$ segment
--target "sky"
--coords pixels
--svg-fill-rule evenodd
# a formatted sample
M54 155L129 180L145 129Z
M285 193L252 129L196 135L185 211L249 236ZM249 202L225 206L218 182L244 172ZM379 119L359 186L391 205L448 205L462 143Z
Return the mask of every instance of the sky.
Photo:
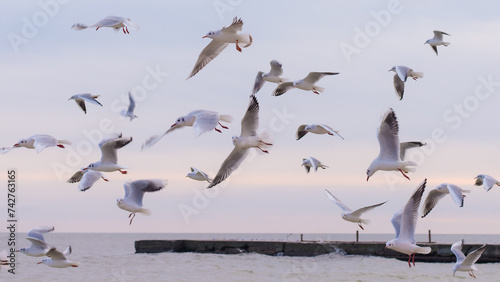
M365 215L372 222L365 227L364 233L394 233L390 219L423 180L427 179L427 192L442 183L452 183L470 191L461 209L449 198L442 199L430 214L417 223L417 233L496 234L500 233L498 199L500 192L498 187L486 192L473 184L475 175L487 174L500 178L498 166L500 133L496 129L500 116L496 106L500 103L500 74L498 70L499 34L498 1L488 1L488 5L476 5L472 2L422 1L254 1L236 0L181 1L3 1L1 14L0 93L1 147L14 145L19 139L38 134L47 134L73 142L65 149L50 147L39 153L21 147L0 156L0 187L7 187L7 171L17 170L16 213L20 233L41 225L54 225L59 232L256 233L355 233L357 225L340 219L341 210L325 196L325 188L353 209L385 201L384 205ZM337 76L325 77L317 84L327 89L319 95L294 88L280 97L271 96L276 84L268 83L256 94L260 105L260 129L273 132L273 145L268 155L252 153L231 177L212 189L204 189L208 185L185 177L193 166L213 176L233 148L231 136L240 134L240 122L246 110L256 74L269 71L271 59L283 64L283 77L293 80L301 79L312 71L340 72ZM366 182L366 170L379 151L376 133L382 115L391 107L398 118L400 141L424 141L428 146L408 152L408 158L418 163L408 181L398 172L377 172ZM128 174L106 173L109 182L100 181L84 193L65 181L77 170L101 158L97 143L104 137L118 131L134 140L118 152L119 163L128 167ZM231 45L196 75L187 80L200 52L210 41L204 34L231 24L233 17L241 17L244 23L242 32L251 34L254 43L240 53ZM196 137L193 128L183 128L168 134L150 149L141 151L141 145L149 136L162 133L179 117L199 108L232 115L235 119L222 134L214 131ZM116 199L124 196L124 181L149 178L168 180L168 185L161 191L145 195L144 206L152 211L152 216L137 215L132 225L128 225L128 212L116 207ZM107 28L77 31L70 28L75 23L92 24L109 15L128 17L141 28L126 35ZM402 65L424 73L423 79L407 81L404 98L400 101L393 90L391 66ZM339 131L345 140L333 136L309 134L297 142L294 134L300 124L324 123ZM68 98L77 93L94 93L103 106L88 105L86 115ZM439 57L423 42L433 37L433 30L445 31L450 45L438 47ZM127 107L129 90L137 98L136 119L131 122L118 114ZM318 159L329 168L307 174L301 164L309 155ZM7 190L0 194L0 207L7 205Z

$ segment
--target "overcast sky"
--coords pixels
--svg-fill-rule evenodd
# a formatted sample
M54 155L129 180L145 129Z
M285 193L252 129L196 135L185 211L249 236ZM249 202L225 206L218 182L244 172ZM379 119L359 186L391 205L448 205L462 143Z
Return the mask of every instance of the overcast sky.
M20 139L36 134L48 134L73 141L66 149L48 148L40 153L22 148L0 156L0 174L6 187L8 169L17 169L16 213L20 232L41 225L53 225L61 232L241 232L354 233L358 225L341 220L340 209L325 197L324 189L328 189L353 209L388 200L386 204L365 215L373 222L364 228L366 233L394 233L390 218L403 205L421 181L428 179L427 191L446 181L472 191L461 209L449 198L444 198L428 216L418 222L417 233L426 233L429 228L435 233L500 233L498 222L500 187L485 192L482 187L473 186L475 176L481 173L500 178L499 119L500 91L498 17L499 3L493 0L481 6L471 2L400 1L251 1L237 0L193 1L42 1L4 1L1 12L0 69L0 117L2 128L0 147L12 145ZM231 136L240 134L240 122L247 107L257 71L269 71L269 62L274 59L283 63L284 77L294 80L303 78L311 71L341 72L336 76L322 78L318 84L327 89L319 95L294 88L280 97L270 96L277 84L266 83L257 95L260 106L260 128L273 131L274 145L269 155L252 154L231 177L213 189L205 190L206 184L185 177L191 165L214 176L232 148ZM366 182L366 170L379 151L376 133L381 116L392 107L399 121L401 141L423 141L429 145L408 154L418 164L409 181L396 172L378 172ZM97 144L103 136L114 132L133 137L133 142L119 151L119 163L128 167L129 174L106 173L109 182L100 181L84 193L65 181L76 171L101 158ZM201 39L208 32L229 25L235 16L244 20L243 32L251 34L254 43L239 54L232 44L196 75L186 81L200 52L212 39ZM222 134L213 131L196 138L193 128L183 128L167 135L153 147L141 152L141 145L149 136L163 132L179 117L197 109L204 109L232 115L235 119ZM169 182L164 190L144 196L144 206L152 211L152 216L137 215L132 225L128 225L127 212L117 208L115 200L124 196L123 182L136 179L165 178ZM76 31L69 28L75 23L92 24L109 15L128 17L141 27L127 35L107 28ZM396 65L403 65L424 73L423 79L407 81L404 99L398 100L392 82L394 73L387 70ZM294 136L299 124L324 123L339 131L345 140L333 136L309 134L297 142ZM88 105L85 115L69 97L86 92L98 95L103 107ZM433 36L433 29L448 32L449 47L438 46L439 57L424 42ZM137 97L137 118L131 122L118 115L126 106L129 90ZM320 160L329 168L307 174L301 164L310 155ZM0 207L8 205L6 189L0 195Z

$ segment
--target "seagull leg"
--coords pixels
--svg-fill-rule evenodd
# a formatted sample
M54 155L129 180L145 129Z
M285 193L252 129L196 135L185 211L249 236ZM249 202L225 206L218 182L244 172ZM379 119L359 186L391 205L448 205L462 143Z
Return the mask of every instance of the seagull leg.
M96 32L100 27L99 25L96 29Z
M104 181L109 182L109 180L103 177L101 177Z
M118 171L123 174L127 174L127 171L122 171L120 168Z
M129 33L129 31L127 26L125 26L125 28L128 35Z
M219 122L218 123L222 128L227 129L228 129L228 127L223 125Z
M362 227L361 223L358 222L358 226L363 230L364 230L363 225Z
M263 142L265 141L259 140L259 142L269 146L272 146L274 144Z
M409 256L408 264L411 269L411 262L410 264L411 258L411 253Z
M415 265L415 254L417 253L413 253L413 256L412 261L414 267Z
M135 213L132 213L129 215L129 219L131 217L129 224L130 226L132 222L132 221L135 217Z
M57 147L64 148L66 148L61 144L57 144Z
M411 179L400 169L398 169L402 174L403 176L409 180Z
M312 92L319 95L320 94L314 87L312 91Z
M242 50L239 46L238 44L238 40L236 40L236 47L237 51L242 52Z
M213 129L220 133L222 133L222 131L220 129L216 128Z
M268 153L266 154L270 153L266 150L263 150L263 149L257 146L256 148L260 149L263 153Z

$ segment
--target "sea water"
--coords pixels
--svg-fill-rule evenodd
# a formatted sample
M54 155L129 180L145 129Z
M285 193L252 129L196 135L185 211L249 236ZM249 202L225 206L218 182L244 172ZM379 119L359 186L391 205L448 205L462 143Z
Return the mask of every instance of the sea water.
M466 273L460 271L452 278L453 263L427 263L417 262L415 267L409 268L407 262L394 259L370 256L346 255L335 253L312 257L297 257L271 256L248 253L234 255L181 253L135 254L134 242L138 240L157 239L183 239L254 240L297 241L302 240L307 241L353 241L356 237L352 234L275 234L151 234L141 233L137 234L125 233L52 233L45 234L45 240L63 251L68 245L72 245L73 253L67 258L80 263L80 267L59 269L36 263L44 257L35 258L16 252L15 275L8 272L9 267L2 267L0 274L0 281L465 281L472 278ZM500 235L432 235L432 241L439 243L453 243L463 238L466 243L483 244L500 244ZM500 263L477 264L480 271L476 273L477 281L500 281ZM392 234L362 234L359 241L387 241L393 238ZM17 238L17 247L27 247L31 244L26 239L26 234L18 233ZM1 232L0 250L7 249L6 234ZM417 241L428 241L427 234L417 236Z

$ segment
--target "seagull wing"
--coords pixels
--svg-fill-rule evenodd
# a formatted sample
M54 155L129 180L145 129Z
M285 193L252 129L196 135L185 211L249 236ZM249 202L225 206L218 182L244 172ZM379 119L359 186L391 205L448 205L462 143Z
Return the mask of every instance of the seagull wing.
M320 161L313 157L308 158L310 159L310 161L312 168L316 171L317 171Z
M475 264L485 250L486 246L486 243L479 248L468 254L467 256L462 263L462 265L471 265L471 266Z
M270 63L271 67L270 74L274 76L278 76L282 75L283 71L282 66L282 64L275 60L272 60Z
M489 191L498 181L494 178L488 175L485 175L483 181L482 181L484 184L484 189L487 191ZM481 185L480 183L479 185Z
M364 213L365 213L373 209L386 203L387 201L380 203L364 207L358 209L351 213L351 215L359 217Z
M396 73L403 82L406 82L408 74L408 73L411 69L405 66L398 66L395 68L396 72Z
M418 210L421 200L423 194L426 186L427 179L425 179L416 189L408 201L403 210L401 217L400 235L399 237L404 240L410 241L412 243L416 243L415 236L415 231L418 218Z
M435 30L433 31L434 35L434 39L442 41L443 39L443 35L448 35L448 36L450 35L446 33L441 31Z
M75 99L75 101L77 104L84 112L86 115L86 108L85 101L82 99Z
M424 143L417 141L411 141L409 142L404 142L400 143L400 158L403 162L405 156L406 150L413 148L420 147L426 145L426 143Z
M89 93L83 93L85 94L80 94L79 97L84 100L88 102L93 104L102 106L102 104L95 99L100 96L98 95L92 95Z
M391 219L391 222L395 230L395 238L398 238L400 233L401 227L401 220L402 214L404 207L402 207L395 213Z
M67 259L65 255L61 252L57 250L53 247L46 253L46 257L47 256L54 260L65 260Z
M147 149L151 147L159 141L165 134L169 132L170 131L167 131L161 134L151 136L142 144L141 149L142 150Z
M463 207L464 202L464 198L462 193L462 189L459 187L453 184L447 184L447 187L450 194L453 200L459 207Z
M124 18L123 17L113 16L109 16L105 18L92 25L94 27L102 27L100 26L107 27L111 27L119 24L123 22Z
M337 198L326 189L325 190L326 196L333 202L340 207L343 211L343 212L347 212L349 213L353 211L340 200Z
M403 99L404 91L405 84L404 83L396 73L393 78L393 83L395 91L400 100L402 100Z
M305 130L306 124L304 124L299 126L296 132L296 140L298 140L302 138L302 137L308 133L309 132Z
M80 182L85 172L89 170L80 170L76 172L66 181L69 183L75 183Z
M131 142L132 141L132 137L128 138L119 138L113 139L105 143L100 146L102 154L101 158L101 162L104 163L117 163L117 150L125 146Z
M152 180L137 180L132 182L128 181L123 186L129 186L129 194L125 198L125 199L133 202L138 205L142 207L142 202L145 192L153 192L158 191L162 189L166 186L167 182L166 180L159 180L156 179Z
M40 152L47 147L57 145L57 139L49 135L33 135L35 136L30 137L34 139L34 145L35 149L38 153Z
M256 136L259 123L259 104L257 99L255 95L252 95L250 101L249 105L245 114L241 122L241 136Z
M397 119L394 112L391 108L385 115L383 119L379 128L377 137L380 145L380 150L379 157L383 159L395 160L400 161L399 151L400 153L400 145L398 133L399 133L399 128Z
M426 216L437 204L439 200L446 196L446 193L444 193L438 190L434 189L429 192L424 202L423 207L422 214L422 218Z
M236 17L234 17L231 25L227 27L224 27L220 30L223 32L237 33L238 32L242 30L243 22L240 17L240 19L239 19Z
M128 93L129 99L129 106L127 110L127 112L131 113L132 114L135 108L136 104L135 100L131 93L131 92Z
M31 249L36 249L40 250L44 252L47 252L50 248L49 243L48 245L45 241L34 238L28 237L27 240L31 242L30 250Z
M188 79L196 74L212 60L220 54L228 45L228 43L212 40L202 51L199 56L197 61L191 73L188 78Z
M337 72L311 72L302 80L309 83L314 84L318 81L323 77L327 75L335 75L340 74Z
M85 170L85 172L82 178L78 187L79 191L85 191L92 187L93 184L103 177L103 174L99 171L89 170Z
M207 188L211 188L215 186L225 180L235 170L236 170L243 161L247 155L248 149L244 149L236 147L235 146L233 150L222 164L218 172L210 184Z
M46 233L54 231L55 228L52 226L39 226L41 227L34 228L30 230L27 234L28 239L29 238L33 238L44 242L45 240L43 234Z
M14 148L13 146L9 147L4 147L0 148L0 154L4 154L8 152Z
M217 112L210 111L204 110L193 111L192 113L195 118L195 120L193 124L193 127L197 136L201 135L201 134L214 129L217 125L219 121L219 116Z
M330 134L339 136L340 138L344 139L339 133L339 131L337 130L332 129L331 127L325 124L318 124L315 126L318 126L329 132Z
M273 90L272 96L279 96L285 93L289 90L294 87L293 84L293 82L285 82L280 84L279 84L274 91Z
M265 82L265 81L262 76L263 74L263 72L261 71L259 71L256 76L252 93L252 95L255 95L263 86Z
M430 45L433 50L435 51L436 55L438 55L438 53L437 46L433 45Z
M453 252L457 259L457 262L460 262L464 260L465 258L465 256L463 252L462 253L462 249L463 241L462 240L455 242L451 247L451 251Z

